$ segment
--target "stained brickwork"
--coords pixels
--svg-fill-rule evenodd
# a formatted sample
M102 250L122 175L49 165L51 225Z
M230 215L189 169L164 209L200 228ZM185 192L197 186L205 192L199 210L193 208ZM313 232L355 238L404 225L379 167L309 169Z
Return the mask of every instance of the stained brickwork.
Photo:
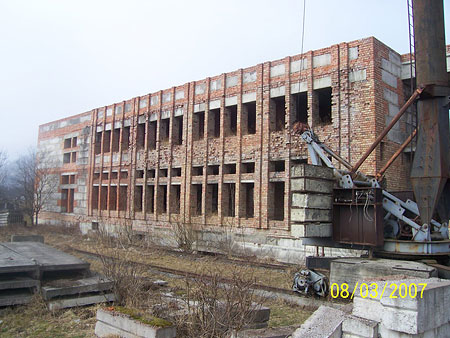
M177 221L205 227L225 225L266 230L273 235L290 236L291 164L307 161L307 149L299 134L293 133L292 126L297 122L308 123L328 145L347 161L355 163L405 101L404 84L401 78L401 56L376 39L371 37L297 55L174 87L97 109L75 116L42 125L39 130L39 148L49 150L59 163L55 170L63 182L41 218L43 222L98 222L132 226L138 230L147 230L153 227L168 227ZM362 166L361 170L372 176L381 168L398 146L408 136L404 119ZM388 187L397 190L409 189L409 157L402 155L387 173ZM76 145L68 147L69 139L77 138ZM71 184L63 177L75 175Z

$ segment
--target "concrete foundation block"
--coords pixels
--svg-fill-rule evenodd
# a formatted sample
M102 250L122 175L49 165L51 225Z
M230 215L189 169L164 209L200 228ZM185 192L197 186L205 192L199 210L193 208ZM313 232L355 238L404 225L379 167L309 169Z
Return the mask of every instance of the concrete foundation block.
M307 178L303 177L304 178L291 178L291 190L294 192L310 192L317 193L332 194L334 185L334 181L320 180L315 179L311 178Z
M437 269L418 262L383 259L371 259L373 260L358 258L345 258L335 260L331 263L330 280L330 284L335 283L339 284L346 283L349 285L349 289L352 291L357 282L366 281L370 281L373 277L378 278L388 276L393 276L397 275L402 276L407 276L421 278L437 277Z
M291 178L304 177L320 178L327 180L334 180L334 175L333 170L327 167L323 166L319 166L308 164L297 164L292 166L291 171Z
M450 302L450 281L443 281L436 279L431 279L427 280L405 280L398 284L404 284L409 291L410 285L414 283L418 289L418 295L414 298L409 297L401 298L398 289L394 294L388 296L384 295L380 302L383 306L384 310L381 317L383 325L387 328L393 330L413 334L419 334L442 326L450 322L450 311L448 311L448 305ZM428 283L422 293L418 283Z
M295 237L301 238L314 237L332 237L332 223L308 223L306 224L291 224L291 235Z
M308 208L303 209L299 208L291 208L291 220L294 222L332 222L332 210L331 210Z
M65 299L61 299L55 300L48 302L47 306L48 306L49 310L56 310L73 307L88 305L100 303L109 302L115 301L115 296L112 292L108 294L89 296L84 297L80 297Z
M97 312L97 323L102 323L109 327L113 327L116 332L118 331L123 332L131 337L168 338L176 337L176 331L175 327L153 327L133 319L126 315L116 312L99 309ZM100 324L101 329L106 327L105 325ZM122 336L121 332L118 336ZM96 329L96 335L97 333L97 327ZM105 337L105 335L100 337Z
M303 325L292 334L292 338L316 337L339 338L342 336L342 324L346 317L346 315L343 311L333 308L321 305L319 309L314 312L303 324Z
M111 337L136 338L140 338L140 336L135 335L131 333L119 329L113 326L100 321L97 321L95 327L95 335L98 337Z
M450 337L450 322L437 328L431 329L420 334L410 334L397 331L386 328L383 324L379 324L379 333L381 337L398 338L446 338Z
M381 322L381 316L384 309L381 303L377 299L363 298L355 296L353 300L353 308L352 315L369 320L378 321L376 322Z
M343 321L342 326L342 337L355 337L374 338L378 338L378 322L376 321L366 319L351 315Z
M292 193L292 201L291 206L303 208L329 209L332 209L333 205L333 200L331 195L318 194L304 193Z

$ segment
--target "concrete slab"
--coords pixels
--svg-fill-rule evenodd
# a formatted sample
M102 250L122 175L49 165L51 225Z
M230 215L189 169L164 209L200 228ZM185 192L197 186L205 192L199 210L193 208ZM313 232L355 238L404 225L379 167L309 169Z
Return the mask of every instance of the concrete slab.
M378 338L378 322L376 321L366 319L351 315L343 321L342 326L343 337L351 337L356 336L354 337L373 338Z
M90 264L45 244L36 242L11 242L9 243L1 243L1 245L17 253L22 257L24 257L29 260L34 260L39 267L40 271L53 271L76 270L89 270ZM0 266L0 272L1 270L1 264Z
M0 243L0 274L5 273L13 273L24 272L37 273L38 269L38 265L34 261L7 247L4 244Z
M28 288L39 287L40 285L40 281L32 278L23 276L24 277L9 276L5 277L1 276L0 279L0 290L17 289Z
M46 285L41 288L42 296L47 300L56 297L79 294L93 292L99 292L109 290L113 287L113 282L101 276L97 275L91 277L80 279L64 279L54 280L50 282L46 283Z
M321 305L303 324L303 325L292 334L292 338L340 338L342 334L342 323L346 317L346 314L342 311L337 309Z
M11 242L37 242L44 243L44 237L41 235L11 235Z
M0 293L0 307L8 306L19 305L27 304L31 302L33 296L31 292L21 291L17 291L19 292L11 292L3 293L5 292Z
M400 278L410 277L423 278L437 277L438 273L436 269L425 264L417 262L385 259L344 258L331 261L330 281L330 285L334 283L340 284L347 283L352 291L357 282L375 280L389 276L390 279L395 279L395 276L401 276Z
M96 324L95 328L95 332L94 332L97 337L114 337L133 338L140 338L143 336L139 336L125 331L108 324L101 321L97 321Z
M134 335L138 337L173 338L171 337L176 337L176 331L175 327L153 327L132 319L128 316L117 312L103 310L102 308L97 311L97 323L102 322L107 325L113 327L117 330L124 331L125 333ZM96 333L97 335L97 328Z
M57 310L61 309L74 307L94 304L115 301L115 295L112 293L107 293L109 294L80 297L71 298L54 300L50 301L47 305L50 310Z

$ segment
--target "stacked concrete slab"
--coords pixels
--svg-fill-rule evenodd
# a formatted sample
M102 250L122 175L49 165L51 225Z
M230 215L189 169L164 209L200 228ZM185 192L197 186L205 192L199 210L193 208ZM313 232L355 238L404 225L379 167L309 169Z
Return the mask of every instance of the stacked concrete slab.
M36 262L22 255L17 252L6 247L0 243L0 306L5 306L25 304L31 301L32 295L40 285L39 276L39 270Z
M114 300L114 295L111 291L112 287L112 282L90 271L90 264L54 248L39 242L30 242L25 238L21 238L22 242L0 243L0 306L5 306L25 304L31 301L33 294L40 291L51 310L69 307L92 304Z
M335 181L332 169L325 167L306 164L297 164L292 166L291 175L291 190L292 194L291 203L291 235L295 237L332 237L332 210L333 202L332 198L334 183Z

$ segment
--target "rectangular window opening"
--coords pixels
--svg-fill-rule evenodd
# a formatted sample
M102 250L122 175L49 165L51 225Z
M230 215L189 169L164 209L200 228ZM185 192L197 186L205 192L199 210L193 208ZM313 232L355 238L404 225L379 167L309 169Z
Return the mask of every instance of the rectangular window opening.
M165 143L169 142L169 135L170 119L166 118L168 119L161 119L160 124L160 138L161 142Z
M270 99L270 130L273 131L281 131L285 129L285 119L286 111L285 102L285 98L284 96L282 97L278 97Z
M276 161L270 161L269 166L269 171L272 172L284 172L285 170L285 161L283 160L278 160Z
M193 127L192 125L193 139L195 140L199 140L204 138L205 117L205 113L203 110L202 112L198 112L193 114Z
M120 129L117 128L113 130L112 141L112 152L117 152L119 151L120 133Z
M168 177L168 168L160 168L159 171L159 177Z
M100 209L103 210L107 210L107 206L108 192L108 186L101 186L100 204Z
M228 217L235 217L235 183L225 183L224 185L223 183L222 200L222 210L223 216Z
M173 124L173 128L172 132L173 136L172 140L175 146L176 145L181 145L183 142L183 116L176 116L178 117L174 117Z
M103 152L106 153L110 152L111 140L111 131L109 130L104 132Z
M218 109L211 109L208 114L208 133L209 137L214 138L219 138L220 136L220 108L216 108Z
M167 185L159 185L158 188L158 197L157 195L158 201L158 213L161 214L166 214L167 212Z
M242 109L242 134L246 135L247 134L255 134L256 132L256 102L251 102L243 104Z
M231 105L233 106L229 106L225 107L224 122L225 137L226 136L232 136L236 135L237 131L237 105Z
M110 186L109 191L109 210L115 211L116 209L117 211L117 186Z
M207 174L210 175L219 175L219 165L208 165L207 170Z
M217 215L218 213L218 184L208 184L207 187L206 195L207 207L207 214L210 215Z
M145 136L146 138L145 131L145 123L141 123L137 125L136 144L138 150L141 149L143 149L145 145Z
M224 174L236 174L236 163L231 163L229 164L225 164L223 168L224 172Z
M66 164L71 162L71 153L64 153L63 158L63 163Z
M171 176L174 177L181 177L182 169L181 167L177 168L172 168L171 171Z
M69 137L68 139L64 139L64 149L70 148L71 146L71 140Z
M120 186L119 189L119 211L126 211L127 209L127 200L128 200L127 196L128 190L128 186Z
M332 88L330 87L314 90L315 95L317 104L318 114L315 122L318 124L330 124L332 121Z
M122 150L128 150L129 145L130 145L129 141L130 135L130 127L128 126L129 127L124 127L122 131Z
M202 194L203 196L202 189L202 185L200 184L193 184L191 187L191 211L193 216L197 216L202 215Z
M307 124L308 122L307 99L307 92L300 92L302 93L298 93L291 96L292 104L291 118L292 124L299 122L302 123Z
M284 190L285 182L269 182L269 219L273 220L284 221Z
M76 147L77 145L77 137L73 137L72 140L72 147Z
M155 189L154 185L147 185L146 198L146 209L147 213L154 213L154 203L155 193Z
M97 210L98 208L98 204L99 190L99 186L93 186L92 189L91 206L93 210Z
M143 187L144 186L138 185L135 186L134 203L134 208L135 212L142 212L143 193Z
M171 185L170 198L170 212L174 214L178 214L180 213L181 193L181 185Z
M135 175L137 179L140 179L144 178L144 170L139 170L137 169L135 173L137 174Z
M152 150L156 149L156 143L157 125L157 121L151 121L149 122L148 131L148 147L151 151Z
M254 173L255 171L255 162L244 162L246 163L242 163L242 172L245 173Z
M128 177L128 171L124 170L121 170L120 173L120 178L123 179L127 179Z
M101 132L96 132L95 137L95 146L94 150L95 154L100 154L101 152L101 147L102 137L103 133Z
M148 169L147 174L147 178L155 178L156 170L154 169Z
M192 167L192 176L202 176L203 174L203 166L196 166Z
M253 218L254 216L254 183L242 183L241 186L242 202L244 203L240 203L241 207L242 207L241 212L241 217L248 219L249 218Z

